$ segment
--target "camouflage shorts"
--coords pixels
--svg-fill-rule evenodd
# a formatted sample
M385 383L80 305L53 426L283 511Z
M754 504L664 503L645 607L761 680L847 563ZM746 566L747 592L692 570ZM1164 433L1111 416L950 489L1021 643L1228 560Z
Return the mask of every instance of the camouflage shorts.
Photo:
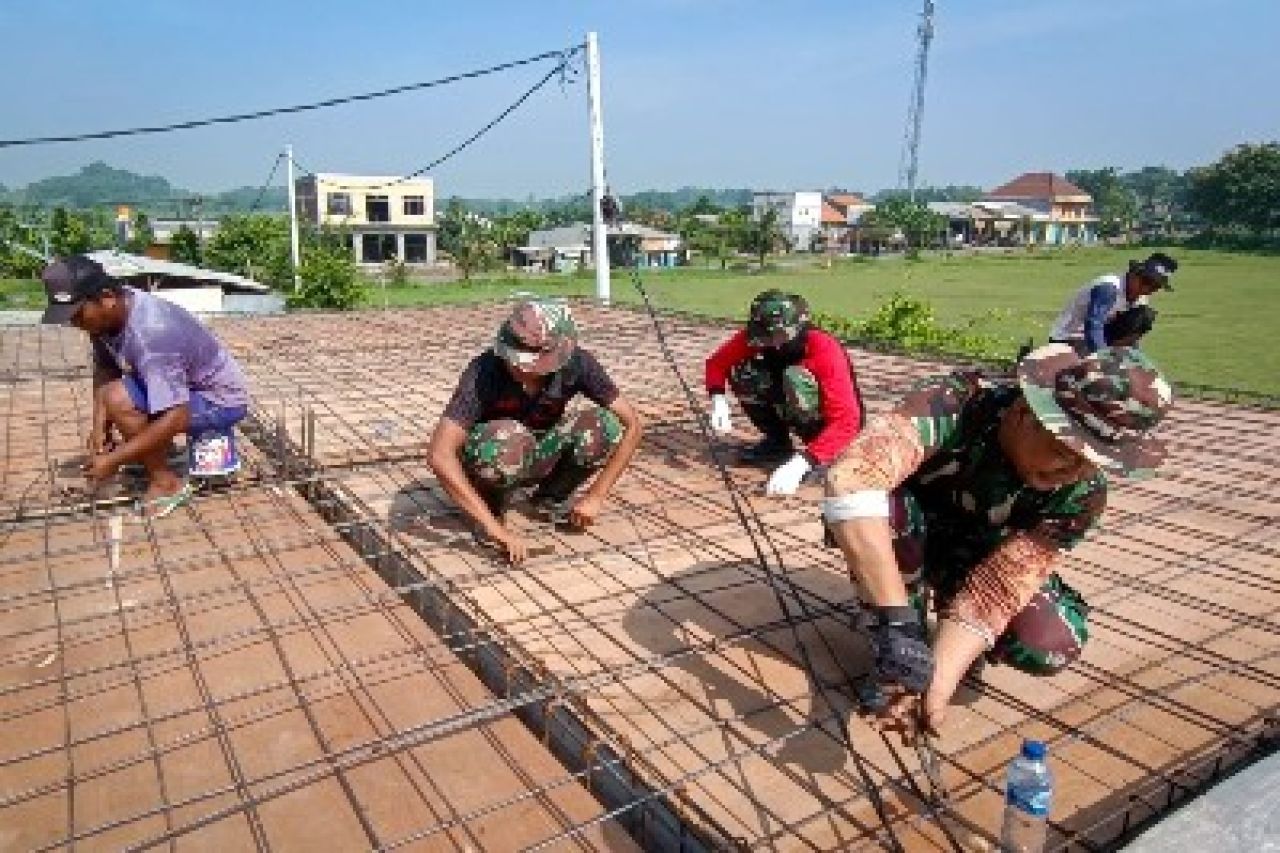
M616 415L602 407L591 407L564 418L550 429L537 433L515 420L503 419L476 424L469 432L462 453L462 464L469 476L483 484L500 489L507 489L540 481L547 476L566 453L572 454L573 461L581 467L593 470L602 466L622 438L622 426Z
M1067 667L1079 657L1088 638L1088 606L1078 592L1065 583L1057 573L1053 573L998 638L988 657L1034 675L1052 675ZM968 560L939 561L942 565L925 565L927 531L926 518L912 494L903 488L892 492L890 523L894 534L893 545L898 564L916 605L922 607L921 588L926 586L943 596L954 594L972 567Z
M822 423L821 394L817 378L806 368L796 365L786 368L781 375L781 381L756 361L749 360L734 367L730 374L730 386L743 406L756 405L770 406L787 425L795 427L811 426Z

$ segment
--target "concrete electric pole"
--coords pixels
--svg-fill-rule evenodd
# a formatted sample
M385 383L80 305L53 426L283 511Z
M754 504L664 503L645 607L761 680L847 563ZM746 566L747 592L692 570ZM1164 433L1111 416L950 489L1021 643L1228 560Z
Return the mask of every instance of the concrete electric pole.
M596 32L589 32L586 37L586 60L588 76L588 87L592 182L592 240L596 277L596 296L603 303L608 305L610 298L610 267L606 224L604 218L603 201L606 190L605 184L604 148L598 39Z
M287 160L287 192L289 211L291 250L291 256L293 271L294 292L298 291L300 287L300 248L295 191L294 162L292 144L285 145L285 156Z

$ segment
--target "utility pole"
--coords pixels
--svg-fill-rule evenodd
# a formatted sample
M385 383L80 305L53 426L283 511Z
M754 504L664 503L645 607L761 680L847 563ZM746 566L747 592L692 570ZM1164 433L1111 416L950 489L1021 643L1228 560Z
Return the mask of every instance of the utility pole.
M592 182L592 217L593 248L596 276L596 296L606 306L610 300L610 265L606 225L603 214L603 201L605 193L604 145L598 40L596 32L589 32L586 37L586 60L587 64Z
M294 162L292 145L288 143L285 147L285 156L287 160L287 179L291 248L291 256L293 271L294 292L298 291L300 287L300 246L295 193Z
M917 31L918 44L912 89L899 171L899 188L905 184L911 201L915 203L916 185L918 173L918 160L924 104L929 49L934 35L934 0L925 0L922 15Z

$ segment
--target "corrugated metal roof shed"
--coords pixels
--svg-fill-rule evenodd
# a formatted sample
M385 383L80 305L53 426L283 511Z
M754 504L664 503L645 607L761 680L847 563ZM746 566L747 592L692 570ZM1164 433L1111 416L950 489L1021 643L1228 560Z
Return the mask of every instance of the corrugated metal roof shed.
M87 253L87 256L102 265L109 274L117 278L128 279L144 277L158 277L166 279L180 279L198 283L221 285L224 291L235 293L253 293L264 294L270 292L270 288L266 285L245 277L226 272L210 270L179 262L160 260L114 250L101 250Z

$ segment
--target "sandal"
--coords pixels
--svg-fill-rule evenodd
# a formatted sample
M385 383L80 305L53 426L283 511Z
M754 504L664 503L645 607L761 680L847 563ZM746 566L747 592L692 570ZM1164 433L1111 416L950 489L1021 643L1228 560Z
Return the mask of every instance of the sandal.
M138 508L138 515L142 518L147 518L153 521L157 521L165 518L184 505L194 496L197 490L189 481L183 483L179 490L171 495L164 496L147 501L140 501Z

